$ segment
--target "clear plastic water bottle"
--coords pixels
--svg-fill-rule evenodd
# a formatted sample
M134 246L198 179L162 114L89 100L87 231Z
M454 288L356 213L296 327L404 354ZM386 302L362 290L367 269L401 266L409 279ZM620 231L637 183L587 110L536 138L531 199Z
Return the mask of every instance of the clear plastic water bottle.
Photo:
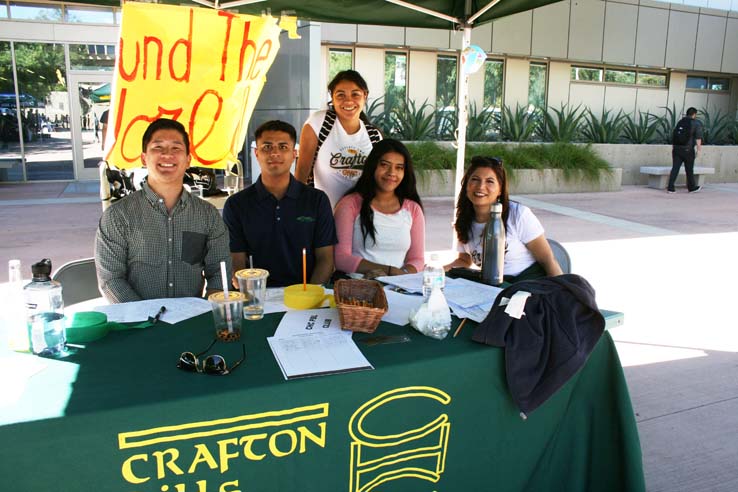
M423 289L422 289L424 300L427 302L434 287L437 286L441 289L443 289L445 285L445 273L438 254L431 254L430 262L425 267L423 273Z
M505 228L502 218L502 203L495 203L491 205L490 218L483 232L483 249L482 274L482 281L486 284L496 286L503 284L505 243Z
M6 313L7 331L6 329L8 346L12 350L26 352L30 350L25 317L25 310L23 298L23 288L21 270L21 262L17 259L13 259L8 261L8 275L7 307Z
M65 350L65 323L63 311L62 286L51 279L51 260L44 259L32 266L33 280L23 288L23 292L26 308L26 321L31 349L34 354L49 356L55 356L62 355Z

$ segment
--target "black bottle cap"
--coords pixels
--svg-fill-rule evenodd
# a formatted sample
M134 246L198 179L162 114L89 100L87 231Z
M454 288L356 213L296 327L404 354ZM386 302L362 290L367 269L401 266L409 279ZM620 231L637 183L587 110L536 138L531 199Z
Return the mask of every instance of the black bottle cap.
M33 277L32 280L36 282L51 281L51 276L52 264L50 259L46 258L32 265L32 273Z

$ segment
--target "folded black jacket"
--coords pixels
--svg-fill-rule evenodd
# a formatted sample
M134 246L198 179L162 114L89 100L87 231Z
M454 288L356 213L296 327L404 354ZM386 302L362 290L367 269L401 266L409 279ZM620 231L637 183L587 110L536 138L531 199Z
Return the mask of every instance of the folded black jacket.
M484 344L505 348L506 379L514 402L524 414L528 414L542 404L569 380L584 364L604 330L605 321L596 304L594 288L583 278L573 273L558 276L518 282L502 291L485 320L474 329L473 340ZM525 303L524 314L519 320L505 313L506 306L499 306L503 298L511 298L518 290L532 293Z

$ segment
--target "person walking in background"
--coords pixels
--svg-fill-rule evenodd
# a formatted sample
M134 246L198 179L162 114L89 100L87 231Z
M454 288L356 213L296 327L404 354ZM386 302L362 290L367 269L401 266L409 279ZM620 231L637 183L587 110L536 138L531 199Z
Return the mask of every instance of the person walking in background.
M696 119L697 111L695 107L689 107L685 116L679 122L673 132L672 139L672 168L667 189L668 194L675 193L675 183L679 173L682 164L683 162L685 168L688 192L693 193L701 191L701 186L697 186L694 177L694 165L696 158L701 152L703 132L701 121Z
M424 262L425 222L421 200L418 194L410 153L402 143L393 139L386 139L376 144L367 158L361 175L355 186L339 201L335 209L336 226L338 233L338 244L335 250L335 262L337 270L350 274L356 273L370 279L382 276L415 273L423 269Z
M317 111L309 117L302 130L295 178L304 183L309 184L314 181L315 187L325 192L329 198L332 208L338 201L358 180L365 160L372 148L372 144L381 140L381 134L369 121L363 110L368 96L368 85L359 73L353 70L346 70L338 73L328 85L331 98L328 110Z
M474 156L471 160L471 164L462 178L461 187L457 202L456 217L454 227L458 241L458 258L443 268L447 271L457 267L481 267L483 256L482 238L485 226L490 217L490 210L493 203L500 202L503 207L502 218L505 225L505 245L504 268L505 280L510 282L546 276L555 276L563 273L544 234L544 229L540 222L530 209L524 205L509 200L508 187L505 169L501 160L492 157Z

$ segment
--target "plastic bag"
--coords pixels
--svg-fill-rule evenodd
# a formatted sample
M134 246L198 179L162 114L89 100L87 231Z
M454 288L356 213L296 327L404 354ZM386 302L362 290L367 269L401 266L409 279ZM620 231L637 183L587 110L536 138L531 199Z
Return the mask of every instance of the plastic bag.
M422 304L410 314L410 323L416 330L423 334L440 340L446 337L450 331L451 323L451 317L450 310L444 295L439 287L434 287L428 300Z

